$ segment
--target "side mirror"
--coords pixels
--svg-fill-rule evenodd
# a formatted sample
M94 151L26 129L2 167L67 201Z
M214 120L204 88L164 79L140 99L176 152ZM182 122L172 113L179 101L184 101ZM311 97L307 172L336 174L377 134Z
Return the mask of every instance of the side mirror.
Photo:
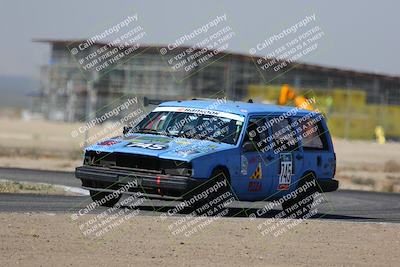
M128 126L124 126L123 129L123 135L127 134L132 128L133 127Z
M255 151L255 148L252 142L250 141L246 141L245 143L244 141L242 148L243 146L243 152L246 152Z

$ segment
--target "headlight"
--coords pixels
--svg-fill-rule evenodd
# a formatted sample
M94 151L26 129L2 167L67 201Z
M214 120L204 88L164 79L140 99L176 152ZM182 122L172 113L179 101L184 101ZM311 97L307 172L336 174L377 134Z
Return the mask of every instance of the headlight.
M167 161L162 161L161 165L161 169L165 172L165 174L175 175L182 176L192 176L193 174L193 170L191 165L192 164L187 162L170 160L165 160Z
M167 174L173 175L186 176L190 177L193 174L192 169L182 168L179 168L175 169L166 169L165 172Z

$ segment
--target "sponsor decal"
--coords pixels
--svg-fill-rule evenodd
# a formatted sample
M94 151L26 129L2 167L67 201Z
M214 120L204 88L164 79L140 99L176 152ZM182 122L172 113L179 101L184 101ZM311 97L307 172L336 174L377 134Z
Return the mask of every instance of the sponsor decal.
M175 148L174 152L180 155L186 156L188 155L200 153L206 153L214 150L219 147L218 146L213 144L211 144L206 146L202 145L195 145L193 146L176 149Z
M146 143L136 142L132 142L125 146L128 147L136 147L148 149L155 150L162 150L168 148L168 146L164 144L156 143Z
M214 150L219 146L212 144L211 144L207 146L210 150Z
M259 162L256 169L252 175L251 174L250 179L261 179L262 177L262 171L261 162Z
M246 175L247 177L248 171L248 167L249 163L247 159L244 155L241 155L241 173L242 175Z
M111 146L116 144L121 142L120 141L112 140L108 140L101 142L97 145L104 146Z
M248 184L248 191L251 192L257 192L261 190L262 188L262 183L258 181L250 181Z
M178 112L192 113L195 114L208 115L236 120L239 121L244 122L244 118L243 116L231 113L219 111L214 110L197 108L179 107L158 107L153 110L153 112L167 111Z
M175 150L175 154L176 153L180 155L185 156L193 154L201 153L202 152L194 148L184 148L186 149Z
M192 144L192 142L188 140L177 139L179 140L174 140L175 143L181 145L188 145Z
M129 136L129 137L125 139L130 142L138 142L147 143L145 142L152 143L161 143L165 144L170 142L171 140L170 138L166 137L145 136Z
M278 190L288 190L291 183L291 178L293 174L294 170L293 169L293 165L292 154L290 153L281 153L280 156L280 170L279 179Z

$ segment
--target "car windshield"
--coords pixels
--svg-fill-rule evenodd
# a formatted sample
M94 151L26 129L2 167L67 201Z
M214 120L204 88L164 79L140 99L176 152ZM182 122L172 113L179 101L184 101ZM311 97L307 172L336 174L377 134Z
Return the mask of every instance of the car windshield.
M191 112L181 111L171 111L160 108L157 108L147 116L137 125L132 130L132 132L157 134L171 136L193 139L206 140L231 144L236 144L241 132L243 123L243 117L235 114L213 111L202 110L196 109L195 112Z

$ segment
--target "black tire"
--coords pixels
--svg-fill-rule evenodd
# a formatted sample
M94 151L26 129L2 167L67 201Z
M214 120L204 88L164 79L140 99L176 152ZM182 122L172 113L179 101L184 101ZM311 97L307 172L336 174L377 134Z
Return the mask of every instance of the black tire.
M231 191L230 188L230 184L228 175L224 171L223 169L218 168L213 170L213 171L209 178L210 180L197 188L193 193L192 196L199 194L219 183L226 181L222 187L219 187L217 191L211 193L204 199L199 200L194 203L193 208L197 215L201 215L206 213L205 205L210 205L210 201L211 201Z
M90 190L90 195L92 200L102 206L109 207L113 207L120 199L121 198L121 194L120 194L116 196L114 195L113 197L113 193L103 192L96 191Z
M212 209L218 206L218 204L222 204L230 198L231 196L225 196L228 192L233 196L233 195L230 189L230 181L229 176L224 170L220 168L215 168L217 169L214 169L210 176L211 181L208 185L207 187L209 188L219 183L224 183L224 185L215 192L211 193L207 199L204 202L210 204L211 201L221 197L221 201L216 204L214 204ZM227 207L220 207L222 208L217 208L218 212L215 213L218 213L222 211L222 210L226 208ZM213 214L213 216L215 215L217 214ZM222 198L223 195L224 197Z
M213 179L212 184L216 184L218 182L224 182L226 179L226 183L220 190L219 188L218 192L214 193L213 196L217 196L225 193L230 191L230 183L229 178L228 176L223 169L218 168L214 170L210 176L210 179Z
M286 217L302 218L310 212L312 203L313 203L314 199L313 195L318 191L316 186L312 186L306 191L298 194L295 198L291 198L286 201L282 203L282 207L285 212ZM303 186L308 182L315 180L312 174L309 173L301 178L296 188L297 189Z

